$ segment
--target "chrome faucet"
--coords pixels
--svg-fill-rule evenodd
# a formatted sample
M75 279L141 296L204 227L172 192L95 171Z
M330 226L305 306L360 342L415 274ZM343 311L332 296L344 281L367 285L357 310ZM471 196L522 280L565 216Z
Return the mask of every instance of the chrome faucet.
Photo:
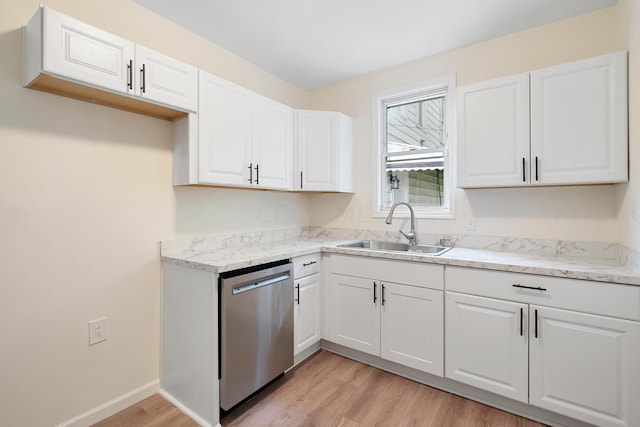
M411 229L407 234L401 230L398 231L409 240L409 244L413 245L417 244L417 241L415 229L415 216L413 208L408 203L404 202L399 202L394 204L391 208L389 213L385 221L386 224L391 224L393 215L395 208L399 205L405 205L409 208L411 217L410 218L410 223Z

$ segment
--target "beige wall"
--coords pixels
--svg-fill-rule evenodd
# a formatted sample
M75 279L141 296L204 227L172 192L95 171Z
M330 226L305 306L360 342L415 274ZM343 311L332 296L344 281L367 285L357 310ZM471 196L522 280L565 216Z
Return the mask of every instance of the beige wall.
M620 25L621 14L613 7L571 19L540 27L370 74L312 92L312 108L339 110L355 118L356 169L356 193L353 197L313 196L312 224L345 228L368 228L396 230L402 223L386 226L381 218L371 218L372 208L375 139L373 97L378 93L428 80L449 73L457 73L457 83L462 85L619 50L626 49L626 27ZM476 218L476 234L577 240L614 241L618 239L618 222L619 208L616 202L616 186L593 186L589 187L573 187L477 190L457 191L457 220L420 220L417 226L418 232L451 233L466 234L465 223L469 215Z
M37 9L38 1L2 1L0 20L0 183L0 347L0 424L12 426L53 426L159 378L159 240L183 236L313 225L384 229L381 219L371 219L372 133L372 96L377 92L455 71L462 84L626 48L626 25L640 21L637 2L621 0L620 6L365 76L309 94L187 32L130 1L89 2L81 0L50 0L47 5L77 18L180 59L294 107L307 107L310 95L316 108L341 110L355 118L357 166L356 195L307 195L208 188L172 188L171 183L171 125L167 122L22 88L20 28ZM419 221L419 232L464 232L463 217L475 215L479 234L489 234L593 240L619 241L640 250L640 227L630 219L630 199L640 199L639 166L631 161L631 184L622 186L458 191L458 220ZM640 71L638 29L630 28L631 118L640 107L640 96L634 75ZM87 321L107 315L109 341L89 348ZM640 131L631 119L631 160L640 150Z
M200 188L173 188L171 184L171 123L23 88L21 28L37 10L39 1L1 1L0 25L0 261L0 426L53 426L159 378L159 302L160 278L159 241L179 236L303 226L309 223L308 196L287 193ZM307 93L171 24L129 0L94 1L76 0L49 0L47 5L74 17L183 60L290 105L304 108ZM88 347L88 320L108 316L108 341Z

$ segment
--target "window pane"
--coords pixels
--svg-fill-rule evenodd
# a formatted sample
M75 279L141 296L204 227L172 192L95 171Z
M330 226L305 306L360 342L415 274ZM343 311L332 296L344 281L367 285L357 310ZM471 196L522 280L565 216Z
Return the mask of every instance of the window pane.
M444 95L433 98L387 107L387 152L391 153L403 151L443 148L445 143L444 118Z
M387 193L384 200L386 206L402 201L411 203L413 205L428 207L444 207L445 196L444 169L445 165L444 156L446 142L445 119L445 97L441 92L424 98L386 107L386 151L385 166L387 178Z
M419 171L411 171L408 173L409 187L408 201L412 204L428 206L436 206L438 207L443 205L443 195L444 191L443 170L421 170Z

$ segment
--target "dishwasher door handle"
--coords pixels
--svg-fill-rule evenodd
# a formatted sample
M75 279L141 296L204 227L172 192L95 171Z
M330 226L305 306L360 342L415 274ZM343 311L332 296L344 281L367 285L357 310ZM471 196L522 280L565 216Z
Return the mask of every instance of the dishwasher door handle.
M241 285L237 286L232 289L232 295L236 295L245 292L267 286L289 279L289 274L281 274L270 278Z

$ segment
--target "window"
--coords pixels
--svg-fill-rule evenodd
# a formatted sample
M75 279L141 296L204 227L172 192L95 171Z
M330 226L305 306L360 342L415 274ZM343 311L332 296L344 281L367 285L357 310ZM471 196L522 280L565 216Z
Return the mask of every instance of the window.
M377 202L374 211L375 216L385 216L393 204L399 202L408 202L413 206L417 216L424 218L453 218L454 212L453 206L455 197L451 197L455 188L453 180L454 174L452 157L452 100L452 78L448 78L417 89L382 96L377 99L378 109L379 171L377 183Z

